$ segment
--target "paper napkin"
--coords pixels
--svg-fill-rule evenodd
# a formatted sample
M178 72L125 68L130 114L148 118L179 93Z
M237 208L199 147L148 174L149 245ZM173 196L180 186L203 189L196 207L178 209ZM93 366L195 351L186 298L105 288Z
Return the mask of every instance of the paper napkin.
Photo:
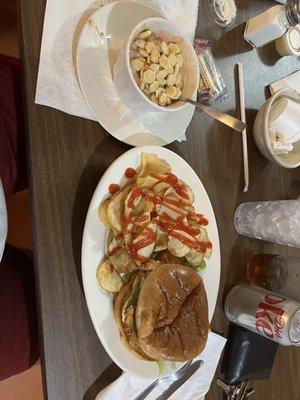
M208 391L212 381L222 352L226 342L226 339L216 334L211 332L208 337L208 340L205 349L197 359L203 359L204 363L193 376L178 389L170 398L172 400L200 400ZM133 400L147 387L152 383L152 380L147 380L136 377L127 373L123 373L118 379L98 394L95 400ZM147 400L154 400L164 392L173 382L166 382L161 384L157 387L148 395Z
M96 11L101 6L114 1L108 0L101 1L89 0L47 0L44 23L41 50L35 101L38 104L49 106L73 115L95 120L95 118L85 102L78 83L74 68L73 60L76 49L76 37L74 41L74 36L78 29L78 25L87 9ZM193 40L194 35L197 22L198 6L198 0L137 0L135 1L153 8L167 18L179 25L186 36Z

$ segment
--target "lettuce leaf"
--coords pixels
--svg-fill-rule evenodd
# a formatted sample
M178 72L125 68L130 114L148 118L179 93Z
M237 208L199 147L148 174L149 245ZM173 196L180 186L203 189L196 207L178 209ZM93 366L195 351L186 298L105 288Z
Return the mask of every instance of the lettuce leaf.
M142 277L138 275L134 281L133 283L132 290L130 295L124 303L123 308L123 309L132 306L136 306L137 301L140 289L141 281Z
M204 259L202 259L201 263L197 266L195 266L191 264L190 264L186 259L184 265L193 269L197 271L197 272L201 272L202 271L206 268L206 263Z
M203 259L197 268L197 270L198 272L203 271L206 267L206 261Z
M165 362L162 360L155 360L155 362L156 362L159 369L159 376L161 376L164 372L165 366Z

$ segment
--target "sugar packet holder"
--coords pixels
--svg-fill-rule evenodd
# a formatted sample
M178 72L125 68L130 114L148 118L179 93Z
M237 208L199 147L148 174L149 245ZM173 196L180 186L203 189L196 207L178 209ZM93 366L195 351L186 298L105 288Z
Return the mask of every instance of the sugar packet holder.
M222 102L228 98L228 91L221 74L217 66L214 58L211 51L211 42L207 40L201 39L195 39L194 43L194 47L196 52L199 64L200 76L199 86L198 91L198 96L203 100L207 100L219 102Z

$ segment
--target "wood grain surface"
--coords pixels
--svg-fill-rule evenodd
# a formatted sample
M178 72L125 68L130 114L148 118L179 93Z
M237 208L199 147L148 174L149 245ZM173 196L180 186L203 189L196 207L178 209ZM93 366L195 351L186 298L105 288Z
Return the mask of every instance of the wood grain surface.
M34 100L46 0L21 0L20 13L22 24L22 56L26 94L25 105L27 113L28 155L30 163L30 184L34 230L34 242L36 277L38 289L41 347L45 390L48 400L93 400L98 392L121 372L111 361L101 345L90 320L82 288L80 259L82 234L86 212L94 190L103 173L113 160L130 148L112 138L98 123L68 115L54 109L35 105ZM215 40L214 53L229 90L230 97L220 108L239 116L233 65L238 61L244 62L247 115L249 129L250 189L248 193L242 193L243 181L241 137L233 131L197 112L188 129L186 142L173 144L168 147L185 159L195 170L209 193L217 218L221 242L222 260L222 275L218 301L212 327L217 332L226 336L228 325L222 309L223 296L233 283L246 280L246 263L252 253L264 251L300 255L298 250L241 237L236 232L233 225L234 212L238 204L247 201L284 199L295 198L300 192L299 170L286 170L267 161L256 148L251 134L253 121L257 111L266 99L266 85L300 68L299 59L291 58L278 59L272 44L259 50L246 51L239 27L220 38L222 32L205 25L207 21L203 10L204 1L200 0L197 37L208 36ZM255 382L256 396L252 399L297 400L300 396L300 348L279 347L271 378L267 381ZM237 2L240 11L239 23L275 3L270 1L242 0ZM222 399L221 390L213 383L207 399ZM218 370L216 376L221 376Z

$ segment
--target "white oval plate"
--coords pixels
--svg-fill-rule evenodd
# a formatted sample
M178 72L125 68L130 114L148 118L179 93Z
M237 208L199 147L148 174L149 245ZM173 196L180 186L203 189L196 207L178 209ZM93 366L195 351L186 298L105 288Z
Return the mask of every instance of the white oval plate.
M119 140L133 146L154 145L162 146L181 138L185 133L194 113L194 106L190 105L184 109L175 113L161 112L139 113L126 106L119 97L114 86L112 70L119 50L123 47L131 31L138 23L147 18L161 16L151 9L141 4L123 1L110 4L99 8L86 22L81 31L77 48L76 62L78 80L82 91L88 105L98 121L110 134ZM104 39L99 36L100 31L104 33Z
M98 213L99 204L108 194L108 188L111 183L120 183L124 178L124 171L129 167L137 168L140 164L141 154L143 152L155 154L169 163L173 173L186 182L193 189L195 196L194 206L197 212L202 213L208 218L209 224L207 228L209 237L213 245L212 257L207 262L207 266L202 275L208 298L209 321L211 321L214 311L218 294L220 274L220 249L218 231L213 209L206 191L200 180L194 171L183 159L173 152L162 147L154 146L145 146L129 150L112 163L102 177L95 191L88 210L84 229L82 247L82 276L85 295L90 315L96 331L105 349L114 362L125 371L144 378L159 378L159 371L156 363L137 359L124 347L120 340L119 331L115 322L113 310L113 296L101 289L96 278L96 273L99 262L106 254L106 246L108 230L99 220ZM164 375L168 375L176 371L182 364L180 363L167 362L165 366Z

